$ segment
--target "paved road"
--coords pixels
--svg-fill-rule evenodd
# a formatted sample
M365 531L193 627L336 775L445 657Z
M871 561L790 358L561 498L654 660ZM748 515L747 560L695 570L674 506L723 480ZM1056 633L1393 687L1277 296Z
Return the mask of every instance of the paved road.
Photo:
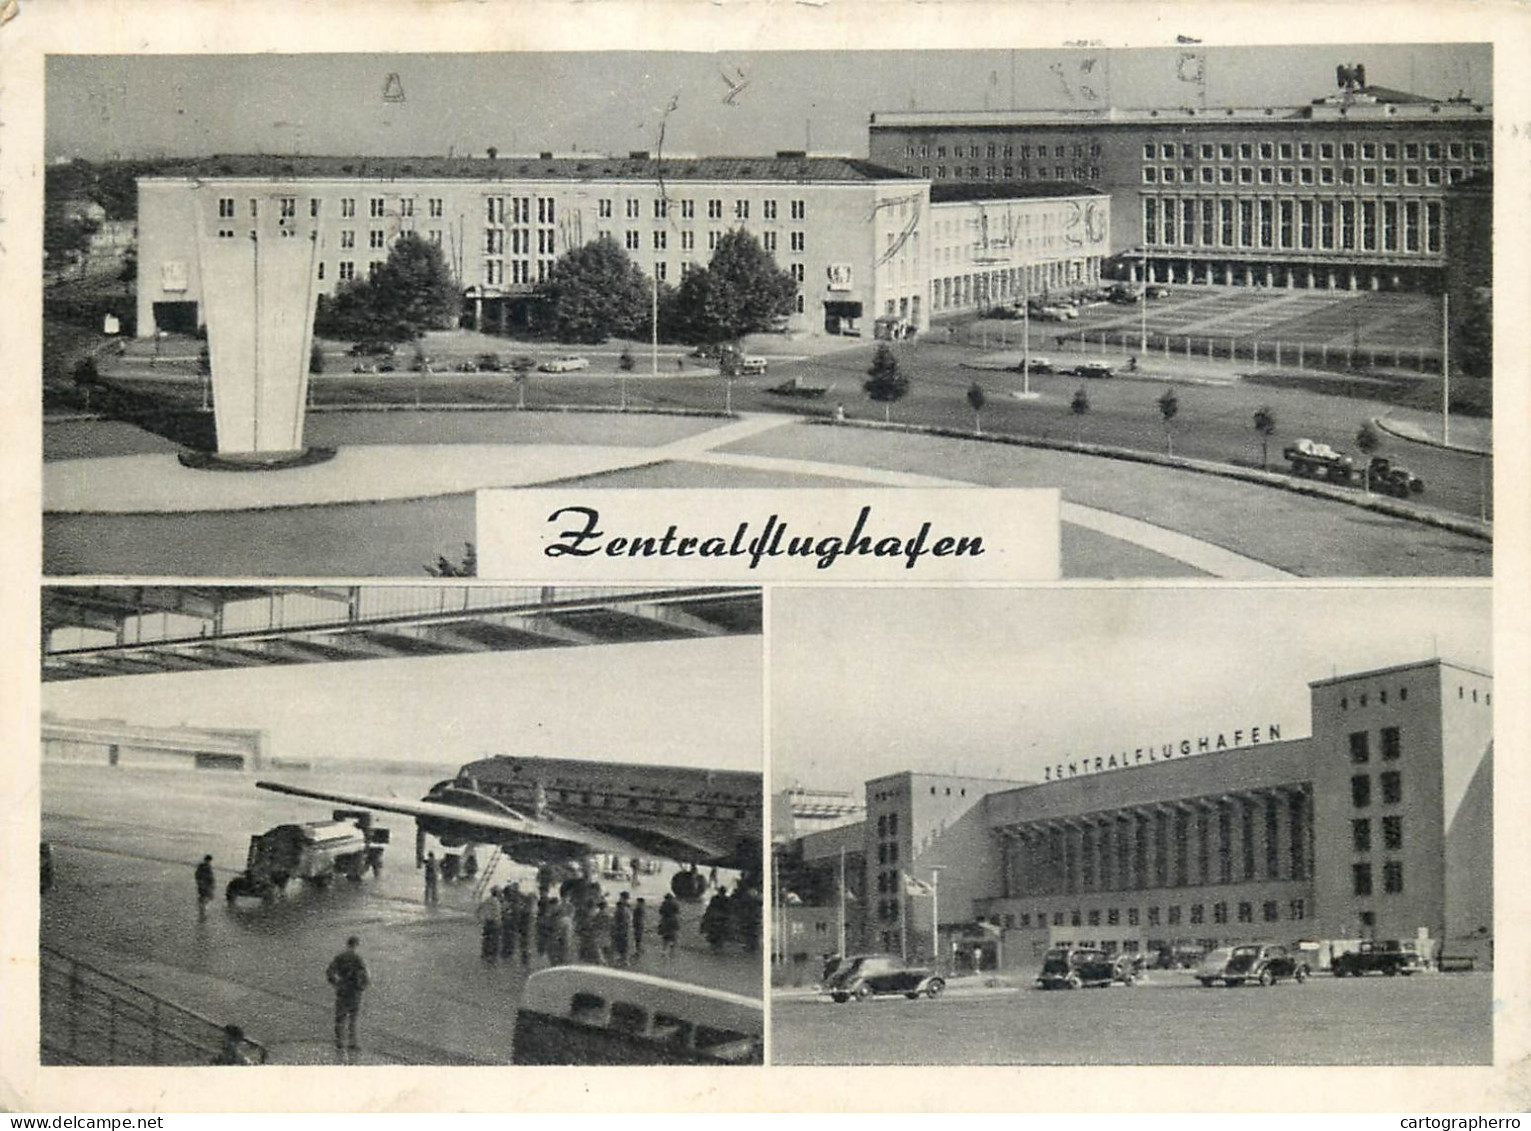
M1420 1064L1486 1064L1492 1060L1491 975L1477 974L1340 980L1322 974L1301 985L1204 989L1182 975L1159 974L1155 981L1132 988L1047 992L1027 988L969 995L953 993L934 1001L893 998L837 1005L824 998L778 995L772 999L772 1060L779 1064L1179 1064L1183 1065Z
M220 886L242 867L250 835L280 823L328 818L329 808L255 790L250 775L229 772L119 768L51 763L42 772L43 836L54 845L56 885L42 902L42 939L75 958L91 962L209 1017L238 1022L280 1062L302 1062L326 1054L331 995L322 978L325 966L350 933L360 935L375 983L364 1001L363 1045L370 1059L419 1063L504 1063L524 973L516 966L487 966L480 961L470 885L444 885L438 908L421 906L422 879L413 867L413 827L406 817L385 819L394 836L381 878L319 890L292 888L286 899L270 908L249 900L232 907L216 900L204 924L197 921L191 871L203 853L213 853ZM650 953L643 970L757 996L761 985L761 961L736 946L721 957L709 953L698 932L700 906L690 905L683 923L682 951L671 964ZM412 797L456 770L446 766L439 775L344 775L304 784ZM657 904L669 877L645 877L636 892ZM527 870L506 866L498 882L527 876Z

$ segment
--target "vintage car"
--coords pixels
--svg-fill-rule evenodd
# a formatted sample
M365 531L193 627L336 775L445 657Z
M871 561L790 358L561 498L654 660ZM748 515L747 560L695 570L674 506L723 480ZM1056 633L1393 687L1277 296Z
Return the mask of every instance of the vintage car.
M944 980L928 967L909 965L897 956L877 954L850 956L840 962L824 979L823 989L836 1003L843 1003L853 998L861 1002L875 996L900 994L912 1000L922 995L932 999L940 996L946 986Z
M1346 952L1334 958L1330 969L1335 977L1356 976L1376 972L1389 976L1410 975L1422 969L1423 965L1414 942L1397 940L1368 940L1360 943L1358 950Z
M540 363L538 367L539 371L547 373L564 373L587 369L590 363L588 359L575 355L566 355Z
M1285 946L1274 944L1244 944L1217 948L1207 954L1197 969L1196 977L1205 988L1221 981L1225 986L1234 987L1253 980L1267 986L1283 979L1291 979L1301 984L1309 976L1309 967L1301 958L1289 952Z
M1034 984L1043 990L1062 988L1076 989L1089 986L1104 987L1118 980L1129 981L1136 977L1130 966L1122 966L1102 950L1090 948L1055 948L1046 952L1042 968Z
M1093 360L1077 363L1073 369L1073 375L1089 378L1111 378L1114 374L1114 370L1110 363L1104 361Z

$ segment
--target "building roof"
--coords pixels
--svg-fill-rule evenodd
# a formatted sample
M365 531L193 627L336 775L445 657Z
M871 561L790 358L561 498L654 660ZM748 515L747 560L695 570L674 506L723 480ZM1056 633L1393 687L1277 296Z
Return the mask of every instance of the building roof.
M1036 198L1105 197L1106 192L1074 182L983 182L979 183L933 183L930 192L931 204L937 204L992 200L1031 199Z
M740 181L861 182L924 180L862 159L837 156L809 156L793 151L770 156L746 157L655 158L647 154L613 157L590 154L571 157L527 156L470 157L218 155L167 164L147 179L268 178L278 180L385 180L440 179L500 181L523 180L610 180L736 182Z

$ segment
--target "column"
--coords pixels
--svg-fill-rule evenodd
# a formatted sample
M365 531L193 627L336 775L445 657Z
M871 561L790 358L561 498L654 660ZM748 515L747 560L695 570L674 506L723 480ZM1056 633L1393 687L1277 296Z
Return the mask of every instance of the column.
M1114 817L1107 815L1101 820L1097 835L1097 842L1101 859L1100 872L1100 886L1102 891L1115 890L1115 862L1114 858L1115 844L1113 833Z

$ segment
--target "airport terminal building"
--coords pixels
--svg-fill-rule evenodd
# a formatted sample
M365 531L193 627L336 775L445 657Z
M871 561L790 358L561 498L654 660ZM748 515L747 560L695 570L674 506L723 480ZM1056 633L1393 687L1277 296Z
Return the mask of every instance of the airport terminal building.
M1296 737L1278 720L1253 719L1195 734L1135 737L1130 747L1087 757L1068 756L1045 768L1041 782L1000 782L907 772L867 782L865 821L803 836L786 847L784 873L810 895L789 911L785 951L802 963L834 951L839 867L846 868L847 947L929 956L933 913L939 917L942 961L957 967L1031 969L1049 945L1087 945L1128 952L1199 949L1246 939L1320 943L1369 937L1419 940L1424 953L1492 957L1492 678L1489 673L1437 659L1311 682L1311 736Z
M930 179L856 159L783 152L757 158L553 157L426 158L219 156L185 163L139 179L138 333L192 332L205 323L210 258L199 252L199 241L312 242L313 290L322 295L380 268L397 237L411 231L440 246L461 287L472 322L484 328L508 326L559 256L605 235L616 241L649 277L677 286L688 271L706 264L724 232L747 230L800 287L786 329L818 336L927 329L933 308L954 312L1004 297L1086 284L1099 278L1110 225L1107 198L1085 186L1051 186L1024 193L1009 185L987 206L965 191L932 194Z
M1124 274L1157 282L1360 289L1441 290L1446 262L1449 201L1460 184L1491 171L1493 107L1459 98L1432 98L1366 84L1361 68L1343 68L1338 92L1299 106L1209 107L1200 105L1044 111L897 111L872 114L869 145L870 160L944 186L1074 185L1107 194L1113 215L1111 250Z

